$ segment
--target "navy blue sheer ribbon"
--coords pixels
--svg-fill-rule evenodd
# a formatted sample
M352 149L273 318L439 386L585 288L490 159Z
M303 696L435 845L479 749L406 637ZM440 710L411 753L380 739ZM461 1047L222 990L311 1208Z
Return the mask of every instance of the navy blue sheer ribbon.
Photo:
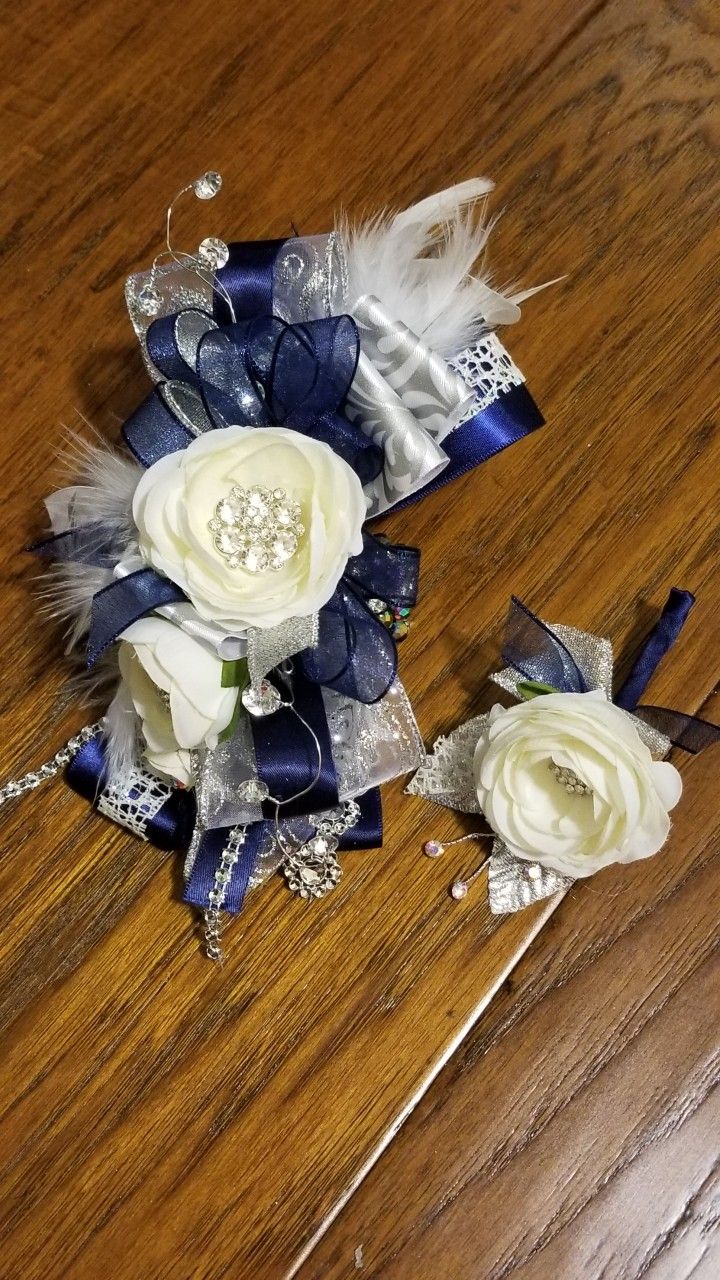
M320 610L317 647L304 650L298 657L299 668L308 679L366 704L377 702L384 696L395 678L397 670L397 651L395 642L390 633L369 610L364 600L349 580L343 579L330 601Z
M223 828L204 833L184 895L185 901L202 908L207 908L209 894L215 885L214 876L220 862L231 828ZM263 821L245 827L245 841L239 858L232 870L231 879L227 887L223 908L236 914L241 908L251 875L264 842L275 830L275 822ZM372 789L359 798L360 816L358 823L339 838L340 850L359 850L379 847L382 843L382 815L379 789ZM295 832L302 838L310 838L314 829L309 822L305 833Z
M145 833L149 841L161 849L169 851L186 849L189 844L195 824L196 804L194 792L176 787L157 813L147 821ZM102 734L98 734L83 745L67 766L65 776L70 787L95 806L106 783L105 743Z
M418 549L407 545L391 543L386 537L372 535L367 529L363 531L363 552L347 561L344 577L366 598L378 598L397 607L413 607L417 601L419 577L420 553Z
M333 807L338 803L337 779L332 753L330 735L321 690L296 670L292 678L294 709L281 708L270 716L250 719L258 775L267 785L271 795L277 799L290 802L282 804L281 816L285 818ZM266 817L275 817L276 807L266 801L262 809ZM298 715L309 726L318 743L299 720Z
M618 706L631 711L635 709L662 658L674 644L695 602L695 597L688 591L672 588L658 620L646 638L629 674L614 699Z
M178 586L149 568L144 568L112 582L94 595L92 603L91 620L86 663L91 667L125 629L141 617L161 606L186 600L186 596Z
M527 679L547 684L560 691L584 693L590 688L586 676L567 647L552 630L527 608L517 597L512 596L508 614L502 651L503 661L516 670Z
M520 384L503 393L493 402L449 433L442 441L442 448L450 459L449 464L436 478L397 505L393 510L400 510L448 484L545 424L544 417L524 384Z
M350 316L335 316L292 326L271 314L207 329L195 346L195 365L188 364L178 330L183 317L203 314L190 311L161 318L152 323L147 334L148 351L154 364L169 380L179 380L196 388L211 425L284 425L329 445L356 471L363 485L373 480L383 468L383 450L343 414L342 405L353 380L359 356L359 338L355 323ZM124 439L143 466L188 445L193 435L175 415L161 384L123 427Z
M162 457L186 448L195 435L177 418L166 401L163 385L159 384L146 398L122 426L122 434L126 444L141 466L150 467Z

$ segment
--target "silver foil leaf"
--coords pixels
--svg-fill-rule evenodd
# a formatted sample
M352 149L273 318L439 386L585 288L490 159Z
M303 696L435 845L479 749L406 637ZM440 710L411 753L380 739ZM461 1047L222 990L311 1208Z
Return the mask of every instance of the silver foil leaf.
M493 844L491 856L488 865L488 900L492 914L507 914L516 912L557 893L567 891L575 881L571 878L537 863L515 857L501 841L496 839Z
M266 628L250 628L247 633L247 655L249 676L253 686L259 683L266 674L289 658L307 648L315 648L318 642L319 619L317 613L304 617L293 617L274 627Z
M481 813L481 808L478 799L473 773L473 760L475 748L488 719L487 713L468 721L448 735L439 737L434 745L432 754L428 755L406 788L406 794L420 795L446 807L469 813Z

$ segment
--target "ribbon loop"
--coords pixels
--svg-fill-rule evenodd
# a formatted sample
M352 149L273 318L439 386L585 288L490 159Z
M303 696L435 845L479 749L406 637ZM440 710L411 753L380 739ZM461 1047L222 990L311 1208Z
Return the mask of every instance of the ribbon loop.
M545 683L560 691L584 693L588 691L587 679L570 651L553 631L524 605L517 597L513 596L508 614L502 653L503 660L528 679Z

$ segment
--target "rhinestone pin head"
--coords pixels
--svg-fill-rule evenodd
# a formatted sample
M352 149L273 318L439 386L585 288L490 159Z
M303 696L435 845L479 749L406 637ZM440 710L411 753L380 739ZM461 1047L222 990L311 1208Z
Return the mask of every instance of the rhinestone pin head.
M435 858L441 856L444 851L444 846L441 842L434 840L429 840L424 845L424 852L428 857Z
M137 306L141 314L148 317L156 317L162 308L162 299L160 293L153 285L148 283L143 286L138 293L136 299Z
M278 689L269 681L263 678L258 685L249 685L242 691L241 698L242 704L251 716L259 718L272 714L278 710L282 703L282 699Z
M207 523L215 546L231 568L241 568L252 574L280 571L297 552L305 529L301 519L301 507L280 488L271 490L261 486L254 486L247 490L237 485L217 503L214 517Z
M226 243L220 238L211 236L203 239L198 248L198 256L203 265L213 270L217 270L225 266L229 258L229 249Z
M199 199L206 200L212 199L220 190L222 186L222 176L217 171L208 171L199 178L194 181L192 185L194 193Z

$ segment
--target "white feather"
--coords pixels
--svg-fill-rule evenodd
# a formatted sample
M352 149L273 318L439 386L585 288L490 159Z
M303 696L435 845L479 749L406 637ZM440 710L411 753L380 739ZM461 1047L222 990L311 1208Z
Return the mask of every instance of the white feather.
M118 782L127 777L138 762L140 724L128 688L121 679L115 694L103 718L103 727L105 736L106 756L109 780Z
M60 563L52 566L43 577L38 592L41 613L47 618L66 623L67 652L71 651L89 630L91 617L92 596L113 580L112 570L79 563Z
M378 298L392 317L401 321L435 350L448 357L457 353L495 324L515 322L520 314L517 302L522 295L511 297L492 289L487 271L475 276L471 273L483 252L495 220L485 220L485 202L494 185L487 179L475 178L427 198L399 214L381 214L354 228L345 223L338 229L347 247L350 312L355 301L367 293Z
M135 535L132 513L133 495L144 470L138 463L107 445L98 437L96 442L86 440L73 432L68 432L65 446L61 454L64 469L76 476L74 483L52 494L45 501L55 533L79 525L98 521L114 526L118 532L118 537L130 543Z

